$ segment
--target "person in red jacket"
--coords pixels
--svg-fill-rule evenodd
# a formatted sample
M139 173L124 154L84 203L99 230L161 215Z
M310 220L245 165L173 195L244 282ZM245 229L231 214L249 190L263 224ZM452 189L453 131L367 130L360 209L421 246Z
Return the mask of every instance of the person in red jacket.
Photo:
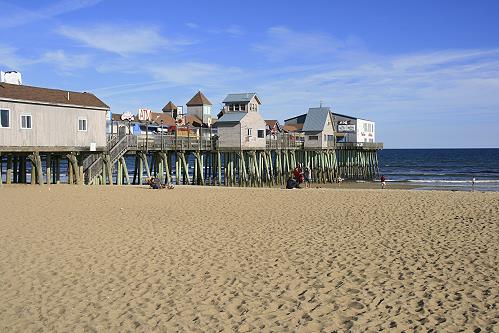
M293 174L294 178L297 182L299 184L303 183L304 179L303 172L300 164L298 164L293 171Z
M380 178L382 189L385 189L386 185L386 180L383 174Z

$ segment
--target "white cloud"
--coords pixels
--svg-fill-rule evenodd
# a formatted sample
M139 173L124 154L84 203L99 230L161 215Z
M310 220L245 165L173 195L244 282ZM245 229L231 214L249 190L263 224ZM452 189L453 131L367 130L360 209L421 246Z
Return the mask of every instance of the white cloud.
M53 51L48 51L44 53L40 59L40 62L50 63L54 65L63 71L69 71L77 69L85 68L89 66L91 58L89 55L75 54L77 55L68 54L62 50L57 50Z
M3 68L2 70L18 69L22 66L24 61L17 54L17 49L11 46L3 44L0 44L0 66L4 66L8 68Z
M25 9L15 5L3 2L0 2L3 14L0 23L0 28L11 28L20 26L45 19L49 19L60 15L96 5L103 0L62 0L54 3L48 6L35 11Z
M196 29L200 26L199 25L193 22L188 22L185 24L188 28L192 29Z
M90 27L76 27L62 26L58 32L62 35L81 43L86 46L122 55L155 53L163 49L175 50L182 46L188 45L194 42L182 39L167 39L160 34L159 29L155 27L139 26L98 25Z
M231 37L239 37L244 35L245 33L242 28L238 25L230 25L230 26L223 28L217 29L213 29L209 30L209 33L216 34L220 34L225 35Z
M261 53L270 61L275 62L290 58L301 58L305 59L316 58L324 55L337 54L343 52L351 51L360 42L352 37L344 41L335 38L326 34L309 32L301 32L295 31L283 26L276 26L268 29L266 38L260 42L253 44L253 50Z

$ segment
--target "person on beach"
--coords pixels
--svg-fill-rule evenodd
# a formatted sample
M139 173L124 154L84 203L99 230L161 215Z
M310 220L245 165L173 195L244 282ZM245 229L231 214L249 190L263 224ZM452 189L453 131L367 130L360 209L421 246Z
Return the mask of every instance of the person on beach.
M386 180L383 174L380 178L380 182L381 182L382 189L385 189L386 185Z
M152 177L148 179L147 184L153 189L160 189L164 188L164 185L162 185L160 180L159 179L159 178Z
M295 180L298 184L299 187L299 184L303 183L304 179L303 172L300 164L298 164L293 171L293 175Z
M170 184L166 185L167 184L161 184L161 180L160 179L155 177L150 177L152 178L148 179L147 184L153 189L162 189L166 188L169 189L173 189L174 187L174 186Z
M306 188L310 188L311 172L310 168L308 166L306 167L305 168L304 173L303 173L305 185Z
M475 184L476 180L474 177L472 180L472 192L476 191L475 190Z
M298 185L297 181L292 177L290 176L287 181L286 184L286 189L290 189L299 188Z

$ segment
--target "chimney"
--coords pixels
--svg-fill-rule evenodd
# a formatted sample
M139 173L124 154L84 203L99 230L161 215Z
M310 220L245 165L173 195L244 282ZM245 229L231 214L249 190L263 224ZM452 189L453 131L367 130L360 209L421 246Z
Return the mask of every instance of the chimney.
M9 71L5 72L1 72L0 75L0 82L1 82L18 85L22 85L22 78L21 73L14 71Z

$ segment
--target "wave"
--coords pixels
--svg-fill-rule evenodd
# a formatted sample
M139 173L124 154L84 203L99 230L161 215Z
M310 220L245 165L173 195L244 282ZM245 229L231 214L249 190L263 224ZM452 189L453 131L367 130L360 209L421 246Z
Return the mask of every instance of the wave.
M439 180L435 179L419 180L409 179L404 181L407 181L405 182L426 183L436 183L453 184L451 183L460 184L470 184L473 182L470 180ZM499 180L475 180L475 184L495 184L495 183L499 184Z

